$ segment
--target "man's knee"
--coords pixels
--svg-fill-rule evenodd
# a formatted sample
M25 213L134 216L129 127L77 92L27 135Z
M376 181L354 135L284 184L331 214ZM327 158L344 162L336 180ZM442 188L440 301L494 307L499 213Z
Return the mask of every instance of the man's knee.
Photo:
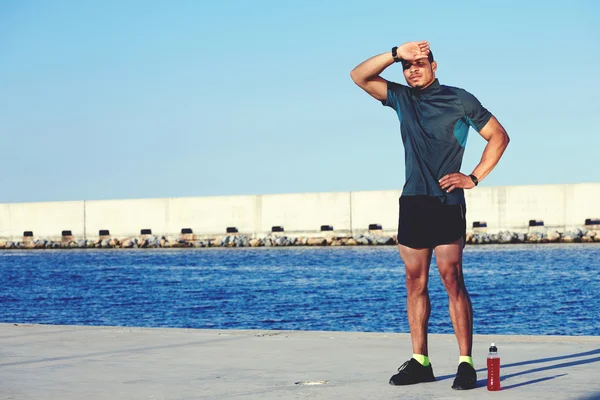
M449 295L457 294L461 294L462 292L466 292L466 288L464 282L461 265L460 262L455 262L444 265L438 266L440 273L441 278L444 285Z
M407 292L408 296L419 296L427 293L428 277L427 275L419 274L411 274L407 272L406 277L406 284Z

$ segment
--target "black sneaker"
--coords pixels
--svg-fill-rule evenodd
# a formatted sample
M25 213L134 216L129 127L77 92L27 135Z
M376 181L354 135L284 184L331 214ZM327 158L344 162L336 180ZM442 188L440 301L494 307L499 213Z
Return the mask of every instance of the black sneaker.
M466 390L475 388L477 384L477 377L475 369L467 362L463 362L459 364L456 376L451 389L460 390Z
M426 367L421 365L418 361L412 358L405 362L402 366L398 368L399 372L391 377L389 381L390 385L408 385L426 382L431 382L435 381L431 363Z

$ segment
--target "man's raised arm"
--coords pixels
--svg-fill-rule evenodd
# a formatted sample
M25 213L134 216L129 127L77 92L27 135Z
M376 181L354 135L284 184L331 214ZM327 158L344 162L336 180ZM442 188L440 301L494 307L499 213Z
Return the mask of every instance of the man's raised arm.
M351 77L356 84L377 100L381 101L385 101L387 97L387 81L379 76L384 70L395 62L391 51L383 53L370 58L357 66L351 71ZM427 58L429 51L429 43L426 41L418 42L407 42L397 48L397 59L412 61L419 59Z

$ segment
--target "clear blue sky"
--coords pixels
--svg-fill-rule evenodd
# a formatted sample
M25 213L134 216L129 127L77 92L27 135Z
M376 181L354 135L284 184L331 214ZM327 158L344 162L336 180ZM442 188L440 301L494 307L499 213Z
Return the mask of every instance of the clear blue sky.
M0 133L2 184L0 202L50 201L401 189L404 182L404 156L396 114L365 94L350 80L349 71L363 60L406 41L428 39L437 60L439 82L468 89L501 121L513 141L499 164L482 186L600 182L600 130L597 119L600 114L600 23L600 2L576 0L570 2L506 1L429 2L312 0L298 1L47 1L5 0L0 3ZM477 163L486 142L471 129L462 171L468 174ZM404 82L400 68L394 65L383 73L387 79Z

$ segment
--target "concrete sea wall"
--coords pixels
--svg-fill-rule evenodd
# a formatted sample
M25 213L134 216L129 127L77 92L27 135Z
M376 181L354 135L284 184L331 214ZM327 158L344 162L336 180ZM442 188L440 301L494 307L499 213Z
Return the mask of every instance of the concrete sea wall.
M170 237L179 237L184 229L198 239L209 239L232 232L251 238L264 237L272 232L306 238L323 236L323 231L348 235L356 235L374 230L390 235L396 232L398 216L398 201L401 191L362 191L354 192L309 193L264 195L195 197L178 198L0 204L0 239L22 241L25 236L60 241L66 236L73 240L95 240L101 237L101 230L107 231L103 235L118 238L139 237L141 233ZM585 227L586 221L600 218L600 183L523 186L481 187L466 192L467 208L467 225L469 229L475 224L483 227L473 230L494 233L505 231L526 233L532 230L531 225L563 232Z

